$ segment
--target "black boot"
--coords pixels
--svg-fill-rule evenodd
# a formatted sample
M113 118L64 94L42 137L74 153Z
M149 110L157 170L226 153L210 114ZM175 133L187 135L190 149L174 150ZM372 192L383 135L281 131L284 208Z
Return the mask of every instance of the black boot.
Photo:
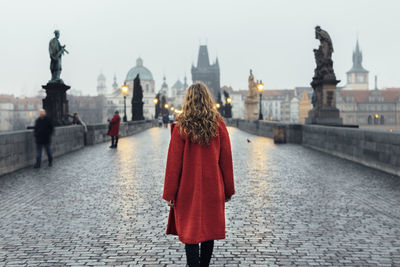
M119 136L115 137L115 141L114 148L117 148L118 144L118 141L119 137L117 137Z
M34 168L36 169L40 168L40 163L35 163Z

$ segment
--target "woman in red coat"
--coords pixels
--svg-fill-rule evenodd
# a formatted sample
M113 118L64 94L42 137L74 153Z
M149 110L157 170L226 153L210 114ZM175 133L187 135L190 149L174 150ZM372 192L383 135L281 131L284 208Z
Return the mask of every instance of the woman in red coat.
M184 243L189 266L209 266L215 239L225 239L225 202L230 200L235 192L234 188L232 156L229 136L225 125L206 86L202 83L194 83L187 90L183 107L183 111L177 118L177 123L171 126L172 134L168 154L163 197L171 207L168 221L167 234L178 235L180 241ZM199 255L199 243L201 243L201 250Z
M119 111L115 111L115 113L111 121L109 121L109 126L108 135L111 136L111 140L112 142L110 148L117 148L119 131L120 125L120 121L121 119L119 115Z

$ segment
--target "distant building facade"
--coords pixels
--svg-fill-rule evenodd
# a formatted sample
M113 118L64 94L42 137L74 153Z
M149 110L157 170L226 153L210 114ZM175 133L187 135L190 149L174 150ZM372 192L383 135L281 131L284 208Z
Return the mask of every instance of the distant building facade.
M208 49L206 45L200 45L198 57L197 66L192 65L191 71L192 77L193 82L200 81L206 84L210 90L210 91L214 98L214 100L218 100L218 94L221 94L220 81L220 71L219 62L217 57L214 64L210 64Z
M42 98L38 97L15 97L11 95L0 95L0 131L4 131L23 130L29 126L33 126L36 118L38 117L38 112L42 107Z
M400 125L400 88L388 88L381 90L376 89L372 90L340 90L337 95L337 106L343 119L344 124L371 125Z
M71 115L76 112L77 112L84 123L88 124L92 124L105 123L107 118L111 116L106 113L106 98L104 95L94 96L74 96L76 95L68 95L69 107L70 116Z

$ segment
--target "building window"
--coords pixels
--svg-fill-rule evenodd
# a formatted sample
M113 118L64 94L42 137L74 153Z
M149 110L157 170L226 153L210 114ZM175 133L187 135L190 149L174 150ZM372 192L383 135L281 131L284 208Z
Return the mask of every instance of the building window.
M383 125L384 125L385 120L383 114L380 118L380 124Z
M368 125L371 125L372 123L372 117L370 114L368 117Z
M146 84L146 92L149 92L149 84Z
M360 83L364 83L364 75L357 75L357 82Z

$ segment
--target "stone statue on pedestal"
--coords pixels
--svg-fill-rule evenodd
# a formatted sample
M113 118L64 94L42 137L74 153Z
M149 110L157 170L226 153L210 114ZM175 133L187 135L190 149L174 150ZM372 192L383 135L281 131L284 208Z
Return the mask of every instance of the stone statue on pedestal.
M54 30L55 37L50 40L49 45L49 52L51 61L50 66L51 74L51 78L50 83L56 82L57 83L63 83L63 82L60 78L60 76L62 68L62 57L66 52L68 55L68 51L65 48L65 44L63 47L60 43L59 40L60 34L59 30Z
M248 119L253 120L258 119L258 104L257 89L257 85L254 79L254 74L253 76L252 70L250 70L250 74L248 80L248 87L249 93L245 100L246 114L246 119Z
M62 70L61 61L63 54L68 52L65 48L65 44L63 47L59 41L60 32L57 30L54 31L55 37L50 40L49 47L49 52L51 61L50 64L51 76L51 80L46 84L41 87L46 90L46 97L43 101L43 109L45 109L48 115L52 120L54 125L57 126L66 125L70 124L68 117L69 110L68 106L68 102L66 92L71 87L64 84L63 80L60 78L61 70Z
M316 67L314 71L314 75L311 84L313 91L312 101L313 109L309 111L309 116L306 121L306 123L316 124L337 125L342 125L342 120L339 115L339 111L336 107L336 86L340 81L336 79L333 67L332 54L334 50L331 39L328 33L319 26L315 27L315 28L315 38L319 40L320 42L319 48L313 50L316 63Z

